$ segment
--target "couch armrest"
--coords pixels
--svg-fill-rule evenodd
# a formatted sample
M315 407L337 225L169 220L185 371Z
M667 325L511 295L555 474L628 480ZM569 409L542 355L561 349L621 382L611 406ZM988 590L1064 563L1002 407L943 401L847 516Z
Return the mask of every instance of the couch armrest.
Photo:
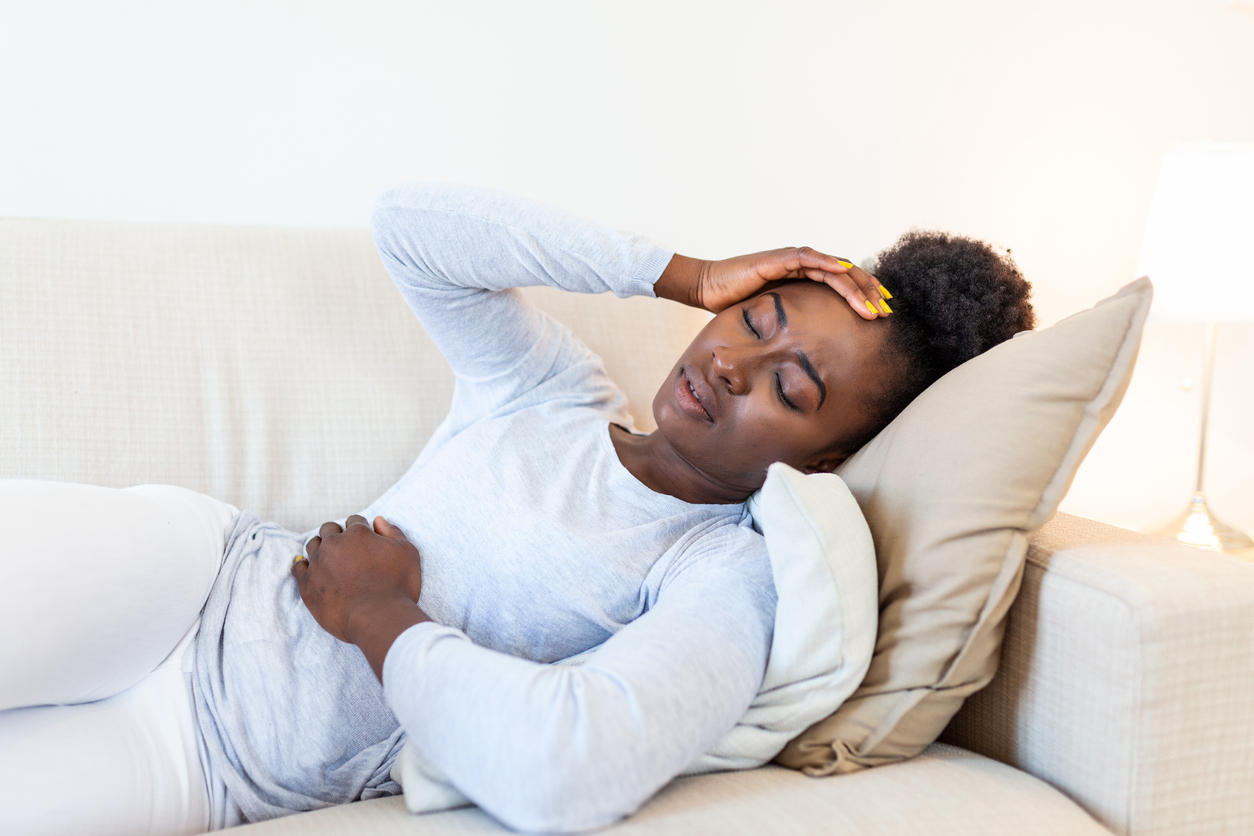
M1254 563L1060 514L1034 537L1028 553L1022 589L1009 615L999 671L989 686L969 699L941 738L1020 768L1060 788L1115 833L1144 836L1254 833Z

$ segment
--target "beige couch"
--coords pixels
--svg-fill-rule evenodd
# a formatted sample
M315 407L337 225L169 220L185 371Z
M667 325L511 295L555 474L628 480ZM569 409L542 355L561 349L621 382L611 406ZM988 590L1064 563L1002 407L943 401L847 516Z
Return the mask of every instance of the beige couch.
M25 477L125 486L142 483L177 483L224 499L299 531L362 508L403 473L439 421L451 397L451 375L393 288L364 231L132 225L0 219L0 478ZM1254 834L1254 565L1061 514L1033 540L1021 592L1010 616L1001 669L991 685L970 700L939 742L911 762L817 780L779 767L677 779L614 833L1074 834ZM648 407L655 389L704 316L667 302L567 296L545 290L531 297L582 334L629 393L639 427L652 428ZM504 829L476 808L414 818L397 797L349 805L250 826L259 836L292 833L488 833Z

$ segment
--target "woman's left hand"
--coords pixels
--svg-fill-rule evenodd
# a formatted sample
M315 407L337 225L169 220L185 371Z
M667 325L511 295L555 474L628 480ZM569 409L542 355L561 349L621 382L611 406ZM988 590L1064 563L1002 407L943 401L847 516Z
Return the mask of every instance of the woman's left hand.
M339 640L358 645L381 678L383 660L396 637L411 625L431 619L417 606L422 587L421 559L418 551L399 528L376 516L373 529L361 515L348 516L344 529L334 522L325 523L306 545L307 557L297 557L290 569L297 581L301 597L318 624Z

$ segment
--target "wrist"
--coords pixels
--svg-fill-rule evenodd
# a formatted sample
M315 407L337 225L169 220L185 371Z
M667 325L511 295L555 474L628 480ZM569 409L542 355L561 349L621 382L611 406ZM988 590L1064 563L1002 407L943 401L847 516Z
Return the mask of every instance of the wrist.
M660 298L670 299L692 307L701 308L705 307L702 303L702 287L709 270L710 262L681 255L676 253L654 285L654 292Z
M358 608L349 618L346 632L348 640L362 651L378 678L382 681L382 667L387 654L393 644L400 635L414 625L433 620L415 603L401 594L395 597L371 602Z

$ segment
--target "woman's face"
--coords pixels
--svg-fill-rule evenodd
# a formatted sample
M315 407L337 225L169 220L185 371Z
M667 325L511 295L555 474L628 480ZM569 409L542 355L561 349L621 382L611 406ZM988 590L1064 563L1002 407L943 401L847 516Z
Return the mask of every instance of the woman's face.
M762 486L768 465L781 460L803 471L831 470L852 452L835 448L838 441L866 425L865 394L881 386L879 361L885 330L881 320L864 320L853 312L843 298L823 284L807 281L774 282L758 294L717 314L690 344L655 397L652 410L660 431L683 459L718 483L750 491Z

